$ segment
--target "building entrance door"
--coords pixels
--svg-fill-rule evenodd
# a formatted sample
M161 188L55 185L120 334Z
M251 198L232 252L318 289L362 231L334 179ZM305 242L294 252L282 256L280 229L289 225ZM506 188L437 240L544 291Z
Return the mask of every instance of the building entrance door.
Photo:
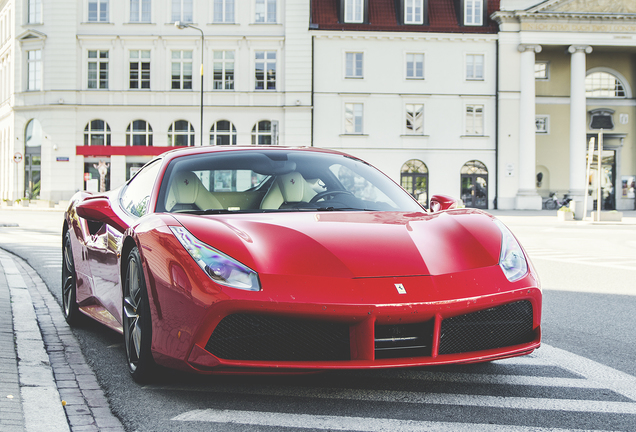
M461 197L466 207L484 209L488 209L488 172L486 166L480 161L475 160L467 162L462 168L461 173Z
M39 199L41 190L41 163L42 131L41 125L37 119L33 119L28 122L25 131L25 164L24 197L28 199Z
M41 188L41 157L39 153L27 153L25 160L25 198L30 199L39 199Z
M601 184L601 199L602 201L601 210L616 210L616 193L615 189L616 179L616 150L603 150L601 157L601 170L600 174ZM599 153L597 148L593 154L590 175L588 179L588 195L592 196L594 203L594 209L598 209L597 200L597 180L599 176L598 167L598 163Z

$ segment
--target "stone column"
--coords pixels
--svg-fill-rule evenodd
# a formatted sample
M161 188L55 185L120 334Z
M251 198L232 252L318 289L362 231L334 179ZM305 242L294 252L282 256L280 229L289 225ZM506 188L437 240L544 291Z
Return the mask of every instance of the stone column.
M542 200L536 190L536 132L535 71L535 53L541 52L541 45L522 45L517 46L520 53L520 81L519 140L519 185L516 200L515 208L521 210L540 210L542 206Z
M570 117L570 135L569 146L570 154L569 167L570 171L569 180L569 194L573 201L573 209L575 213L575 218L581 220L586 215L583 215L584 199L586 199L587 182L585 178L586 173L587 131L586 119L587 115L585 84L586 72L586 54L592 53L592 46L580 46L572 45L567 49L571 56Z

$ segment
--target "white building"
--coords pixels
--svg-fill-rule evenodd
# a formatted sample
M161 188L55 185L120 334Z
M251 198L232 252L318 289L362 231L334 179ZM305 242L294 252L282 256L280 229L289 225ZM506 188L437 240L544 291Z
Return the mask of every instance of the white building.
M99 190L101 182L106 189L120 185L141 165L173 145L199 144L203 130L202 143L275 144L311 145L311 39L308 33L309 9L307 0L79 0L5 0L0 2L0 65L0 196L5 200L33 196L52 201L66 200L79 189ZM202 55L204 79L204 108L203 128L200 123L200 75ZM205 32L203 47L200 32L193 28L177 29L174 21L191 24ZM99 162L107 163L106 175L101 178L96 167Z
M636 5L628 0L61 0L0 0L0 199L36 197L53 202L67 199L78 189L116 188L144 163L174 145L243 144L305 145L343 150L368 160L425 202L434 193L462 198L469 207L538 210L549 193L572 194L579 206L598 177L603 185L603 209L634 209L636 173L634 76L636 72ZM603 127L605 139L601 170L586 171L587 141ZM200 119L201 89L201 56L203 60L203 126ZM174 25L176 20L191 25L181 30ZM598 148L589 157L598 159Z
M473 1L384 0L354 1L343 0L334 2L314 1L311 33L314 38L314 145L338 149L362 157L392 177L424 203L433 193L460 197L471 207L492 208L496 195L497 25L488 18L487 3L499 2ZM347 9L350 3L359 5L361 9Z

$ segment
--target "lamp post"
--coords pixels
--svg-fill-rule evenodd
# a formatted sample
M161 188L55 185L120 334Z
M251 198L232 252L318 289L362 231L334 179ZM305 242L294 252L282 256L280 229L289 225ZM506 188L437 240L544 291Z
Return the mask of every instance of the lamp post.
M200 145L203 146L203 108L204 104L203 93L204 71L203 65L204 63L204 34L203 30L197 27L190 24L184 23L180 21L176 21L175 26L179 29L184 29L188 27L194 29L198 30L201 34L201 58L200 75L201 79L200 86Z

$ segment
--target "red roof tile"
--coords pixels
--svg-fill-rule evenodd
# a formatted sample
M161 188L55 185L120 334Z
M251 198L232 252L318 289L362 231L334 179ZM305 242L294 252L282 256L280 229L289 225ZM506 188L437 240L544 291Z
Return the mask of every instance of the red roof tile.
M485 26L461 26L458 21L454 0L428 0L428 11L429 25L399 25L396 15L396 7L395 2L400 0L368 0L369 8L368 14L369 24L347 24L338 22L338 6L339 0L312 0L312 28L320 30L367 31L417 32L464 33L497 33L498 25L488 17ZM500 9L500 0L488 0L488 16Z

